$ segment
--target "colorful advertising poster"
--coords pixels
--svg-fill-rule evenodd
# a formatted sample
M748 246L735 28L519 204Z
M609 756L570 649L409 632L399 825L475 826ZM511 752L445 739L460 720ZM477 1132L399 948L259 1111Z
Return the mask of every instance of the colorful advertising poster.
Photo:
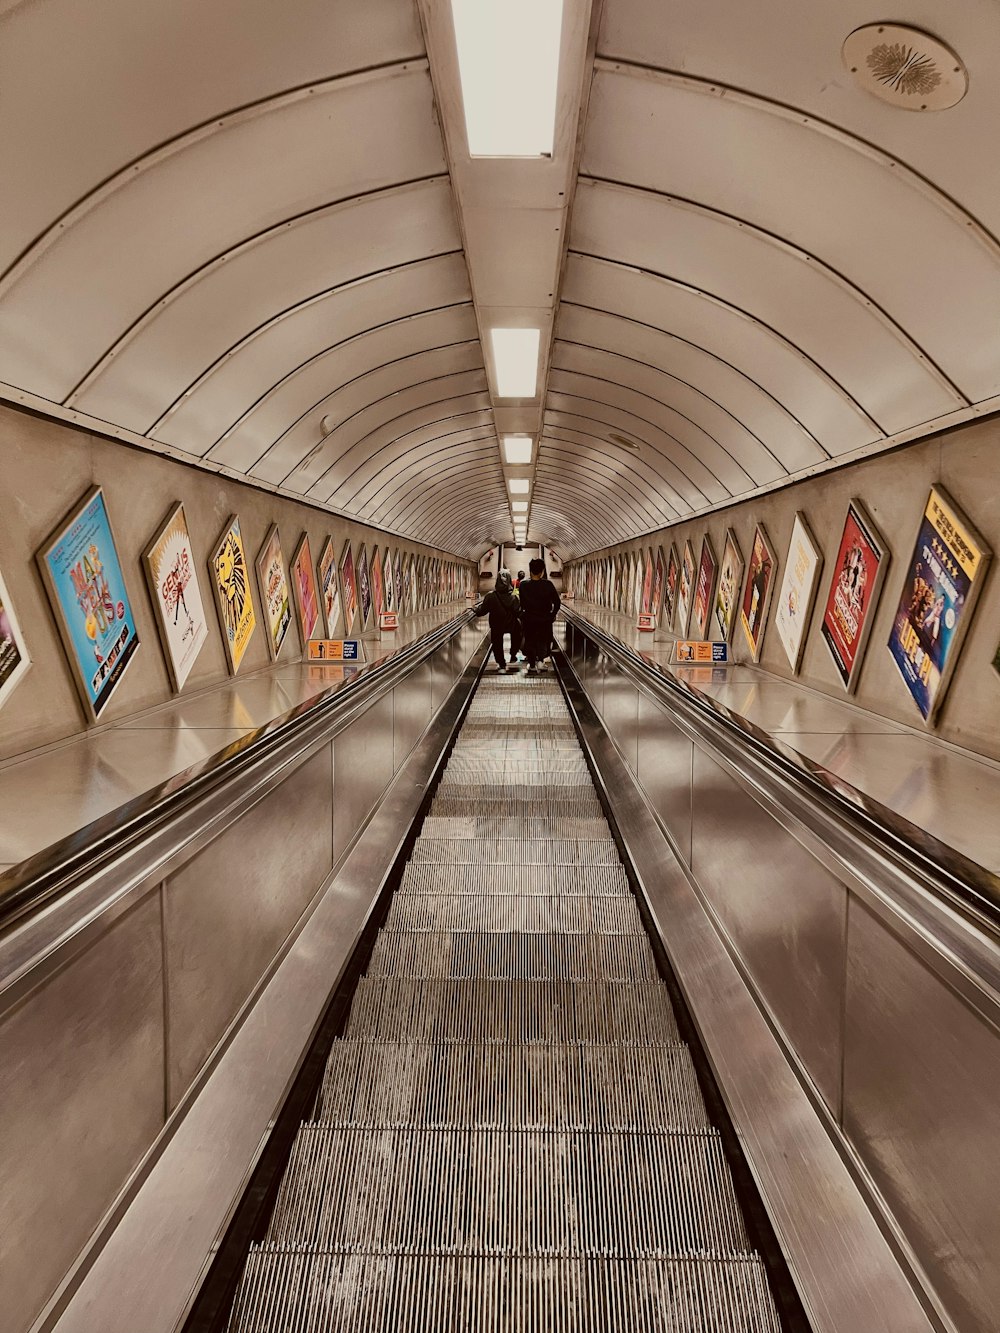
M710 539L707 534L703 540L694 599L694 618L691 630L697 632L702 639L707 634L710 620L717 568L717 563Z
M373 605L376 617L380 617L385 608L384 591L381 558L378 546L373 548L370 560L370 570Z
M0 573L0 708L6 702L17 685L30 668L30 659L8 592Z
M292 559L291 572L292 589L295 602L297 616L303 645L307 644L320 622L320 604L316 578L308 535L303 533Z
M353 629L358 606L357 585L351 545L348 541L344 548L340 564L341 586L342 593L344 626L345 632L350 633Z
M941 703L983 581L983 575L991 554L974 528L941 488L933 487L928 500L902 590L888 645L894 661L924 720L930 723Z
M366 627L371 616L372 608L372 597L369 570L366 558L366 549L364 543L359 547L356 569L357 586L362 630Z
M101 488L90 489L37 556L83 703L91 720L96 720L104 710L139 646L138 635Z
M272 660L277 659L291 622L291 607L287 576L277 527L272 525L257 557L256 564L259 591L261 596L268 649Z
M645 576L644 564L641 552L632 557L632 584L631 611L633 615L638 615L643 609L643 603Z
M663 624L666 629L672 629L676 610L680 568L678 555L675 547L672 543L669 551L664 590L663 619Z
M400 553L397 549L394 562L394 579L396 598L396 605L400 614L406 614L406 593L403 580L403 561Z
M757 525L755 533L740 610L740 623L754 662L759 660L776 570L774 554L762 525Z
M388 611L393 611L397 609L393 570L393 559L391 550L386 548L384 556L384 568L383 573L384 593L383 610Z
M173 687L177 691L181 690L197 657L208 638L208 623L196 571L196 566L183 506L176 503L163 526L144 551L142 558Z
M661 608L663 593L665 570L662 547L657 547L648 610L651 615L658 616Z
M412 614L416 614L418 607L418 590L417 561L416 556L411 555L407 567L408 593L408 603Z
M643 613L649 614L651 610L654 568L651 552L646 551L645 560L645 565L642 590L641 609Z
M812 537L803 514L797 513L794 519L775 616L775 628L793 672L797 672L810 620L823 561L821 553Z
M685 545L678 584L676 630L682 636L687 634L692 606L696 573L694 552L691 543L687 541Z
M326 634L332 637L336 629L340 606L337 563L332 539L328 537L321 552L317 568L319 595L323 613Z
M861 503L855 499L849 506L821 625L821 634L830 652L842 683L849 692L855 687L889 559L884 541Z
M209 560L210 575L231 673L235 674L238 670L256 626L256 622L250 587L249 571L238 517L234 515L228 521L226 527Z
M729 642L734 624L744 566L743 558L734 532L730 529L727 534L714 603L713 628L721 640Z

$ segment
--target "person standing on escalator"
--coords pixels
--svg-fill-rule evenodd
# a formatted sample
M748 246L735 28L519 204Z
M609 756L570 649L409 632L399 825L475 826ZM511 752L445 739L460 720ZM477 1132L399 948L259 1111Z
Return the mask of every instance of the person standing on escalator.
M476 616L488 615L492 648L499 672L516 670L516 656L521 643L520 609L518 595L514 590L509 571L502 568L498 573L495 586L474 610ZM509 668L504 657L504 636L509 633L511 639Z
M549 655L552 642L554 620L561 604L561 600L554 586L547 577L543 559L535 558L529 562L529 581L521 583L518 592L520 598L524 645L523 651L528 663L527 674L537 675L537 664Z

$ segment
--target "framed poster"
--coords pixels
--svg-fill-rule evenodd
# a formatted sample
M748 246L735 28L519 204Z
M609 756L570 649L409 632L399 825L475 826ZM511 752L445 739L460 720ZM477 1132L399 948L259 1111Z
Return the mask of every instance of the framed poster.
M672 629L676 611L680 569L678 554L675 546L671 544L669 552L664 589L663 622L665 628Z
M734 626L744 567L744 562L735 533L730 528L727 533L714 604L714 633L716 637L728 643Z
M775 628L793 672L798 671L823 562L823 557L810 532L803 513L797 513L794 519L775 616Z
M974 528L942 488L934 486L930 492L902 588L888 646L897 667L925 722L932 722L944 696L992 554Z
M775 557L764 527L757 524L740 609L740 623L754 662L759 660L776 570Z
M890 557L884 541L861 502L853 499L849 506L832 576L821 626L821 634L830 652L842 684L849 692L855 688Z
M277 526L272 525L256 559L256 571L263 609L267 644L271 659L276 660L279 654L291 622L291 608L287 576Z
M139 638L101 487L93 487L82 498L36 555L83 705L90 720L98 720L139 647Z
M642 593L640 611L649 615L651 607L654 569L651 550L645 553L645 565L643 575Z
M694 619L691 632L697 632L699 639L705 639L708 631L718 566L710 538L706 533L703 541L694 598Z
M676 630L682 637L687 635L693 599L696 572L694 552L690 540L685 543L678 584Z
M397 608L401 614L406 614L406 598L403 580L403 560L400 552L397 548L394 563L394 579Z
M7 701L15 688L30 668L30 658L5 584L0 573L0 708Z
M387 547L384 554L384 568L383 572L384 590L384 610L389 611L398 610L395 592L393 566L393 556L391 550Z
M323 546L317 567L319 596L323 614L325 628L327 637L334 637L340 610L340 596L338 586L338 572L334 544L329 536Z
M649 613L655 616L659 616L662 603L664 584L665 570L662 547L657 547L655 557L648 609Z
M350 540L345 545L342 555L340 565L341 587L343 603L344 630L345 634L349 634L353 631L358 605L357 584Z
M313 637L320 622L320 603L308 534L303 533L292 560L291 575L292 586L303 649Z
M360 626L363 631L366 627L372 613L372 597L369 570L366 558L366 548L363 542L358 551L356 573L360 615Z
M417 564L416 556L411 554L406 565L407 597L407 603L411 614L416 614L418 607L417 603L418 597Z
M210 575L230 670L234 675L238 670L256 626L256 622L250 587L249 571L238 518L235 514L229 520L209 559Z
M208 638L208 622L197 576L197 569L182 503L178 502L172 508L159 531L143 552L142 559L173 688L177 693L181 690L197 657Z
M645 571L642 553L641 551L632 556L632 583L631 610L632 614L637 615L642 611L645 579Z
M370 559L370 569L372 596L375 617L378 618L386 608L384 597L384 589L381 558L379 548L374 546Z

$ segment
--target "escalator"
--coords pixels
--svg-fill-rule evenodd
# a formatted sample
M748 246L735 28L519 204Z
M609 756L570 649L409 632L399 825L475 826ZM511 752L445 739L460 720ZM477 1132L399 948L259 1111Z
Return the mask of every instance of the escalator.
M229 1322L230 1333L442 1333L446 1330L665 1331L672 1333L778 1333L782 1326L765 1266L748 1235L719 1133L709 1121L696 1073L557 682L498 676L480 682L354 999L343 1035L333 1045L312 1118L298 1132L265 1239L251 1250Z

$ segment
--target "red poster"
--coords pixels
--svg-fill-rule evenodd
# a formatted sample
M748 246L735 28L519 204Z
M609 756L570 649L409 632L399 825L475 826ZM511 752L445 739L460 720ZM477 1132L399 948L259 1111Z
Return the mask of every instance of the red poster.
M860 664L865 640L885 566L885 547L869 519L855 502L849 508L837 556L822 623L821 630L843 684L848 689L853 687Z
M694 628L703 639L707 631L717 569L717 564L710 540L707 535L703 541L694 602Z

